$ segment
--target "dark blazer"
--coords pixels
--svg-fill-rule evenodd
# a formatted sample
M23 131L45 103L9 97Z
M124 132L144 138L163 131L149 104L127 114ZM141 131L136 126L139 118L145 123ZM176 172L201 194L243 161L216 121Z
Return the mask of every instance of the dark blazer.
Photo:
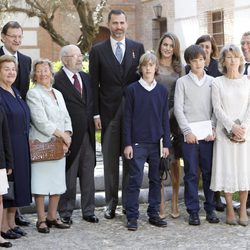
M92 90L90 84L90 80L89 75L83 72L79 72L83 83L83 93L82 97L73 85L62 68L55 76L55 82L53 87L59 90L62 94L64 98L66 105L68 111L71 119L73 131L72 142L70 149L71 153L66 159L66 168L69 168L73 162L79 150L83 140L85 133L89 133L91 144L95 153L95 130L93 118L93 101Z
M13 157L12 152L11 143L8 126L7 119L4 109L0 105L0 160L1 164L0 165L0 169L6 168L9 169L9 168L13 169L14 166L13 161Z
M99 114L101 118L103 132L106 128L115 115L121 103L126 88L130 83L134 82L139 79L139 75L136 73L139 62L140 57L144 52L144 48L142 44L128 39L125 40L126 48L122 64L119 64L112 50L110 39L108 39L103 42L99 43L92 47L89 57L89 67L94 97L94 113L95 115Z
M17 52L18 56L18 68L17 77L15 81L12 86L16 87L19 91L23 99L25 99L27 92L29 88L30 79L31 63L32 63L31 58L19 52ZM2 46L0 49L0 56L4 55L3 48Z

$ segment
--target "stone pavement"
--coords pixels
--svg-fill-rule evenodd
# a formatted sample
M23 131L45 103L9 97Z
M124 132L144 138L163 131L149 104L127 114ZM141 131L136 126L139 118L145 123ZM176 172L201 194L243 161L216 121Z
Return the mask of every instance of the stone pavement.
M217 213L221 221L219 224L209 224L205 219L205 213L203 209L200 210L201 226L189 226L187 222L188 218L183 201L184 200L180 200L180 210L181 216L177 219L173 219L167 216L168 227L164 228L158 228L153 226L148 223L146 214L147 204L140 204L140 210L141 214L140 218L138 231L134 232L128 231L125 226L127 221L121 211L121 207L118 208L116 216L113 220L108 220L104 219L103 214L104 207L100 207L96 209L96 214L100 220L98 224L93 224L82 220L80 210L75 210L73 216L73 224L70 229L62 230L53 228L49 234L45 235L37 232L35 226L36 218L36 214L25 214L32 221L31 226L24 228L28 233L28 235L12 242L14 246L10 249L26 250L47 249L59 250L63 249L80 250L124 250L151 250L172 249L183 250L187 249L194 250L219 249L250 249L250 226L244 227L239 225L235 226L230 226L225 223L225 213ZM170 205L168 201L166 211L170 210Z
M13 240L13 250L41 250L45 249L60 250L68 249L73 250L146 250L176 249L179 250L201 250L214 249L218 250L231 249L250 249L250 224L248 227L236 226L230 226L225 223L225 213L217 213L221 221L219 224L209 224L205 219L205 213L203 209L200 212L201 226L188 226L188 218L183 201L183 187L180 188L180 212L181 216L177 219L173 219L169 216L166 218L169 225L165 228L158 228L149 224L146 212L147 206L146 204L148 192L147 187L147 167L145 167L145 173L143 186L140 197L140 212L139 229L135 232L131 232L126 229L126 217L122 214L121 207L118 207L116 217L112 220L108 220L104 219L103 214L105 201L103 189L104 187L102 158L100 150L100 145L97 145L97 166L95 171L96 193L96 214L100 221L96 224L89 223L81 219L81 210L76 209L72 217L74 222L70 229L63 230L52 228L50 233L45 235L37 232L35 227L36 221L35 207L34 203L29 207L21 209L32 223L29 227L23 228L27 231L28 235L17 240ZM171 189L168 185L165 189L165 195L167 202L166 212L170 212ZM76 208L81 207L79 202L80 194L78 194ZM167 183L169 185L169 179Z

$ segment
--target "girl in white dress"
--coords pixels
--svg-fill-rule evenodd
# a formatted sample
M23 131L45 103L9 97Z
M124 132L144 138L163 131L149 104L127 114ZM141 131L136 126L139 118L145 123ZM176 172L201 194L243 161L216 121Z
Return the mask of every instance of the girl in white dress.
M226 202L226 213L227 211L226 223L235 226L237 222L232 203L232 194L239 190L240 205L239 224L245 226L249 223L246 208L247 195L250 188L250 170L249 166L250 158L250 134L249 130L250 124L250 81L247 76L241 74L243 67L243 57L239 48L231 44L223 47L220 54L219 61L221 72L225 75L215 78L212 88L212 101L215 115L217 119L216 134L216 140L214 146L211 184L210 188L214 191L224 191Z
M11 146L8 128L7 121L3 108L0 105L0 233L1 231L1 226L3 215L3 195L7 193L8 191L8 186L9 188L8 182L7 175L11 174L12 172L13 161L12 156ZM0 247L11 247L12 245L11 243L7 241L0 235Z

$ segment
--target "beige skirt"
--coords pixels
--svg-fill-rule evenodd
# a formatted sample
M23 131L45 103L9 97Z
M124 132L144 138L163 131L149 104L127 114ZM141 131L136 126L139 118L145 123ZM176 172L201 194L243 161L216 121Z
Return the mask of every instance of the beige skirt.
M6 194L8 191L9 186L8 183L6 171L6 169L0 169L0 195Z

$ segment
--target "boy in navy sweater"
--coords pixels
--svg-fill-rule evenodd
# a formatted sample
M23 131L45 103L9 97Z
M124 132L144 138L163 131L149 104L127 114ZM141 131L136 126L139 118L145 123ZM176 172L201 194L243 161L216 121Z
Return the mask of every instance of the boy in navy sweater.
M127 89L126 96L124 116L124 135L125 147L124 152L125 158L129 160L129 178L126 195L126 208L127 224L128 230L135 231L138 226L137 221L139 217L139 194L143 176L143 171L145 162L149 162L149 194L148 199L149 205L147 211L149 218L149 223L156 226L163 227L167 226L167 222L161 219L159 215L160 198L161 186L159 170L160 154L160 139L163 138L163 146L162 153L163 157L167 157L169 153L170 141L170 136L168 110L168 96L167 89L155 81L154 77L158 70L158 62L156 57L152 52L148 52L141 56L138 68L139 73L142 77L137 81L129 85Z
M206 74L204 70L205 64L205 53L201 47L197 45L191 45L185 50L184 55L185 60L191 69L188 74L178 79L175 87L174 111L178 124L182 131L184 138L182 149L184 164L184 184L185 190L184 195L186 208L189 215L189 225L200 225L200 219L198 213L200 208L199 204L198 189L198 172L199 162L201 167L203 188L205 197L204 208L206 212L206 220L210 223L218 223L219 221L214 211L215 207L213 199L214 194L210 188L212 161L213 141L215 137L212 131L215 126L215 116L213 115L211 95L211 86L214 78ZM205 122L210 125L205 126L204 135L200 135L193 125L198 122Z

